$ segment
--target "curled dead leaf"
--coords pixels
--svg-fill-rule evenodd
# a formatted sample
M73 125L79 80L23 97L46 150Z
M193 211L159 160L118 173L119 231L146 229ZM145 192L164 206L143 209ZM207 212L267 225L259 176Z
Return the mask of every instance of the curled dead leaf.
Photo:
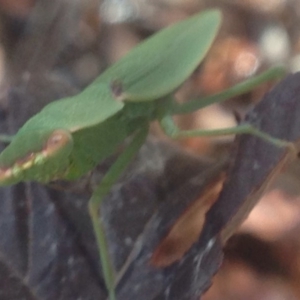
M225 173L220 173L217 177L213 178L207 185L199 197L187 209L179 218L172 227L167 235L159 245L154 252L151 259L151 264L156 267L166 267L179 260L190 248L198 239L202 230L205 220L206 213L217 199L222 189L225 178Z

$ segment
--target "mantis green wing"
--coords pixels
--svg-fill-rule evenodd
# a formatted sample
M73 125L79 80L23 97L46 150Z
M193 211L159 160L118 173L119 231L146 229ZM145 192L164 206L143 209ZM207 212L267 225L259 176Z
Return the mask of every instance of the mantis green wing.
M133 130L129 129L122 134L116 134L112 128L117 124L123 131L130 119L130 113L121 120L117 117L113 122L107 120L113 117L125 107L127 101L153 101L170 93L186 80L206 54L217 32L221 19L219 10L210 10L182 21L163 30L140 45L101 75L90 85L78 95L56 101L48 105L39 113L30 119L18 132L11 143L0 155L0 184L10 184L26 180L34 180L45 182L55 179L72 178L79 177L91 169L117 147ZM70 158L73 152L83 152L87 144L97 148L90 162L77 155ZM102 132L112 132L110 139L105 138L102 143L97 131ZM70 164L83 166L77 168L76 175L70 176ZM94 141L97 135L100 142L95 146ZM152 119L150 109L148 113L147 119ZM75 138L80 135L80 139Z
M121 85L121 92L120 99L139 102L149 100L158 99L175 90L189 77L205 56L218 32L221 20L221 13L217 10L207 10L175 24L163 30L136 47L123 59L115 64L100 76L96 82L103 81L110 83L115 81Z

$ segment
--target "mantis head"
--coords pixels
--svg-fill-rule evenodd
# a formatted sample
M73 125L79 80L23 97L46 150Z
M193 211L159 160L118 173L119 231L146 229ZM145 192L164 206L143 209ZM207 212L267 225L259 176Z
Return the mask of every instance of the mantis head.
M7 185L14 184L21 181L29 181L48 182L55 179L63 178L63 176L67 170L69 163L69 156L73 147L73 140L69 131L62 129L57 129L55 130L24 130L19 132L7 148L0 154L0 185Z

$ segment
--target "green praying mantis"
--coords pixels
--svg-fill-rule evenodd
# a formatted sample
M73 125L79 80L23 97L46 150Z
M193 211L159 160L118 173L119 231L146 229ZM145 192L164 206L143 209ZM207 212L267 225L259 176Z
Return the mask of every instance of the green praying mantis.
M131 137L130 142L111 167L93 193L88 205L90 215L98 247L103 274L110 300L116 300L114 268L111 261L104 231L101 223L100 208L103 200L145 141L150 123L156 120L167 135L174 138L209 135L240 134L244 133L253 134L279 146L286 146L285 142L272 137L247 124L241 124L233 128L209 131L201 130L180 131L171 117L174 115L191 113L208 105L222 101L239 94L249 91L262 82L283 75L280 68L270 70L235 86L221 93L181 104L177 103L173 93L189 77L206 55L217 34L221 21L221 13L217 10L213 9L195 15L160 31L136 47L122 59L109 68L84 90L77 95L52 102L25 123L0 155L0 186L16 184L21 181L34 181L45 183L59 179L70 180L78 179L90 171L103 160L114 153L127 137Z

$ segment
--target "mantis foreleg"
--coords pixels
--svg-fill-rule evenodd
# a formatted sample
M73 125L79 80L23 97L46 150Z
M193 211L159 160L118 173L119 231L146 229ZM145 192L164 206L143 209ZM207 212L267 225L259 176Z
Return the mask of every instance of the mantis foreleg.
M115 282L113 265L112 264L109 253L108 246L100 214L100 207L104 198L109 192L122 173L132 160L146 139L148 132L148 126L144 126L134 137L130 144L118 158L103 178L100 184L93 193L88 205L89 207L89 211L92 222L100 257L104 279L109 295L109 300L116 300L115 289Z

